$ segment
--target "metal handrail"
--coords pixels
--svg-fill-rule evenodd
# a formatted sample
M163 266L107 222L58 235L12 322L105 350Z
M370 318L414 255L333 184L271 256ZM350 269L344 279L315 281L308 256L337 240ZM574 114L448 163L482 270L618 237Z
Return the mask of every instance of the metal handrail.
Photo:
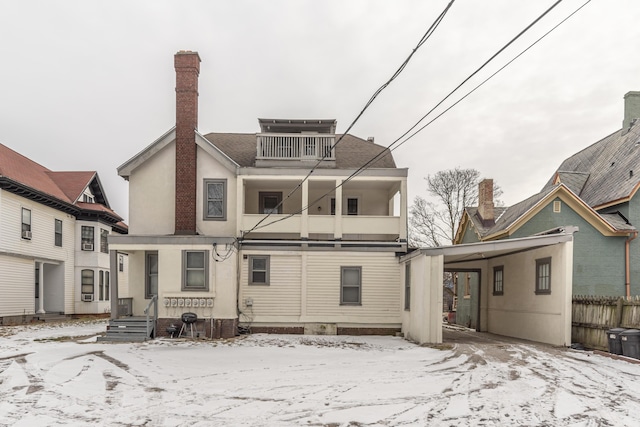
M150 336L151 332L153 333L152 339L156 337L156 326L158 315L158 305L157 301L158 299L157 295L153 295L150 301L144 311L146 315L146 337ZM154 314L153 318L154 322L154 326L153 330L154 331L150 331L150 323L149 319L150 315L149 313L152 303L154 306Z

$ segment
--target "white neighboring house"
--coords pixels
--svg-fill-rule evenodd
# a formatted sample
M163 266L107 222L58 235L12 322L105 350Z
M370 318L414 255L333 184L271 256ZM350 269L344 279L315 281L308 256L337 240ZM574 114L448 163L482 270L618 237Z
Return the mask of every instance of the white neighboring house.
M109 236L113 260L123 251L129 255L128 299L112 294L112 318L118 318L118 299L131 307L130 313L140 317L155 295L159 301L157 332L160 336L171 323L179 325L182 313L192 312L208 321L202 327L208 337L234 337L239 324L262 332L393 333L401 330L403 291L398 254L407 253L407 168L397 168L387 148L353 136L336 134L336 120L259 120L259 134L216 133L200 134L197 129L199 57L196 52L182 51L175 54L176 82L176 126L117 169L120 176L129 181L129 235ZM369 168L352 177L358 168L374 158ZM111 289L121 293L122 285Z
M76 171L54 172L1 144L0 145L0 292L0 324L24 322L46 314L95 314L109 312L110 261L106 235L113 233L126 233L127 229L120 216L110 209L104 190L95 171Z

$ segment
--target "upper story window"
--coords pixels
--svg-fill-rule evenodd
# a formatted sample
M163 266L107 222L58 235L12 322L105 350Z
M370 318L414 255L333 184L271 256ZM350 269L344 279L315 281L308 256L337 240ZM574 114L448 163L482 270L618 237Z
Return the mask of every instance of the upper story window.
M227 200L226 189L227 183L226 179L204 179L204 220L226 220L226 208Z
M21 235L23 239L30 240L32 236L31 231L31 210L22 207L22 216L21 220L22 224L21 229Z
M277 214L282 213L282 192L259 192L260 213L267 214Z
M94 227L90 226L81 226L81 249L84 251L94 251Z
M347 198L347 215L358 215L359 213L358 198Z
M62 245L62 220L56 219L55 220L54 234L55 246L61 247Z
M100 229L100 251L103 253L108 253L108 230L104 229Z

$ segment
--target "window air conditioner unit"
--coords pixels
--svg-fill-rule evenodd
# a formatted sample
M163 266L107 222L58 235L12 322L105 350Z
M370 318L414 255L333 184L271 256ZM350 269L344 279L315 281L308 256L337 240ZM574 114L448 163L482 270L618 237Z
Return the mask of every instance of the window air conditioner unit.
M22 238L25 239L31 240L32 236L32 232L30 231L22 231Z
M94 249L94 245L90 243L83 243L82 246L82 250L85 251L93 251Z
M93 301L93 294L82 294L81 298L83 302L89 302Z

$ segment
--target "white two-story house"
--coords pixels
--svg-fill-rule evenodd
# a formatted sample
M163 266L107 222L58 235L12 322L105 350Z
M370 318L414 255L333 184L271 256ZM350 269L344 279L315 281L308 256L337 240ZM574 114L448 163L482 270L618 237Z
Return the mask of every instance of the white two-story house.
M176 82L176 126L119 167L117 173L129 182L129 235L109 237L113 260L121 250L129 255L128 289L132 314L141 315L155 295L159 302L157 332L162 335L170 324L180 325L181 314L189 311L206 320L203 331L210 337L234 337L239 326L262 332L390 333L400 330L403 294L397 253L406 253L407 225L407 169L397 168L388 149L351 135L336 134L336 120L307 120L259 119L259 133L200 133L197 128L199 57L196 52L182 51L175 54ZM114 298L112 313L118 312Z
M47 314L100 314L109 313L111 273L107 236L113 233L121 234L128 232L120 217L111 209L96 171L52 171L0 143L0 293L0 324L27 322ZM126 293L126 253L122 253L123 269L118 270Z

